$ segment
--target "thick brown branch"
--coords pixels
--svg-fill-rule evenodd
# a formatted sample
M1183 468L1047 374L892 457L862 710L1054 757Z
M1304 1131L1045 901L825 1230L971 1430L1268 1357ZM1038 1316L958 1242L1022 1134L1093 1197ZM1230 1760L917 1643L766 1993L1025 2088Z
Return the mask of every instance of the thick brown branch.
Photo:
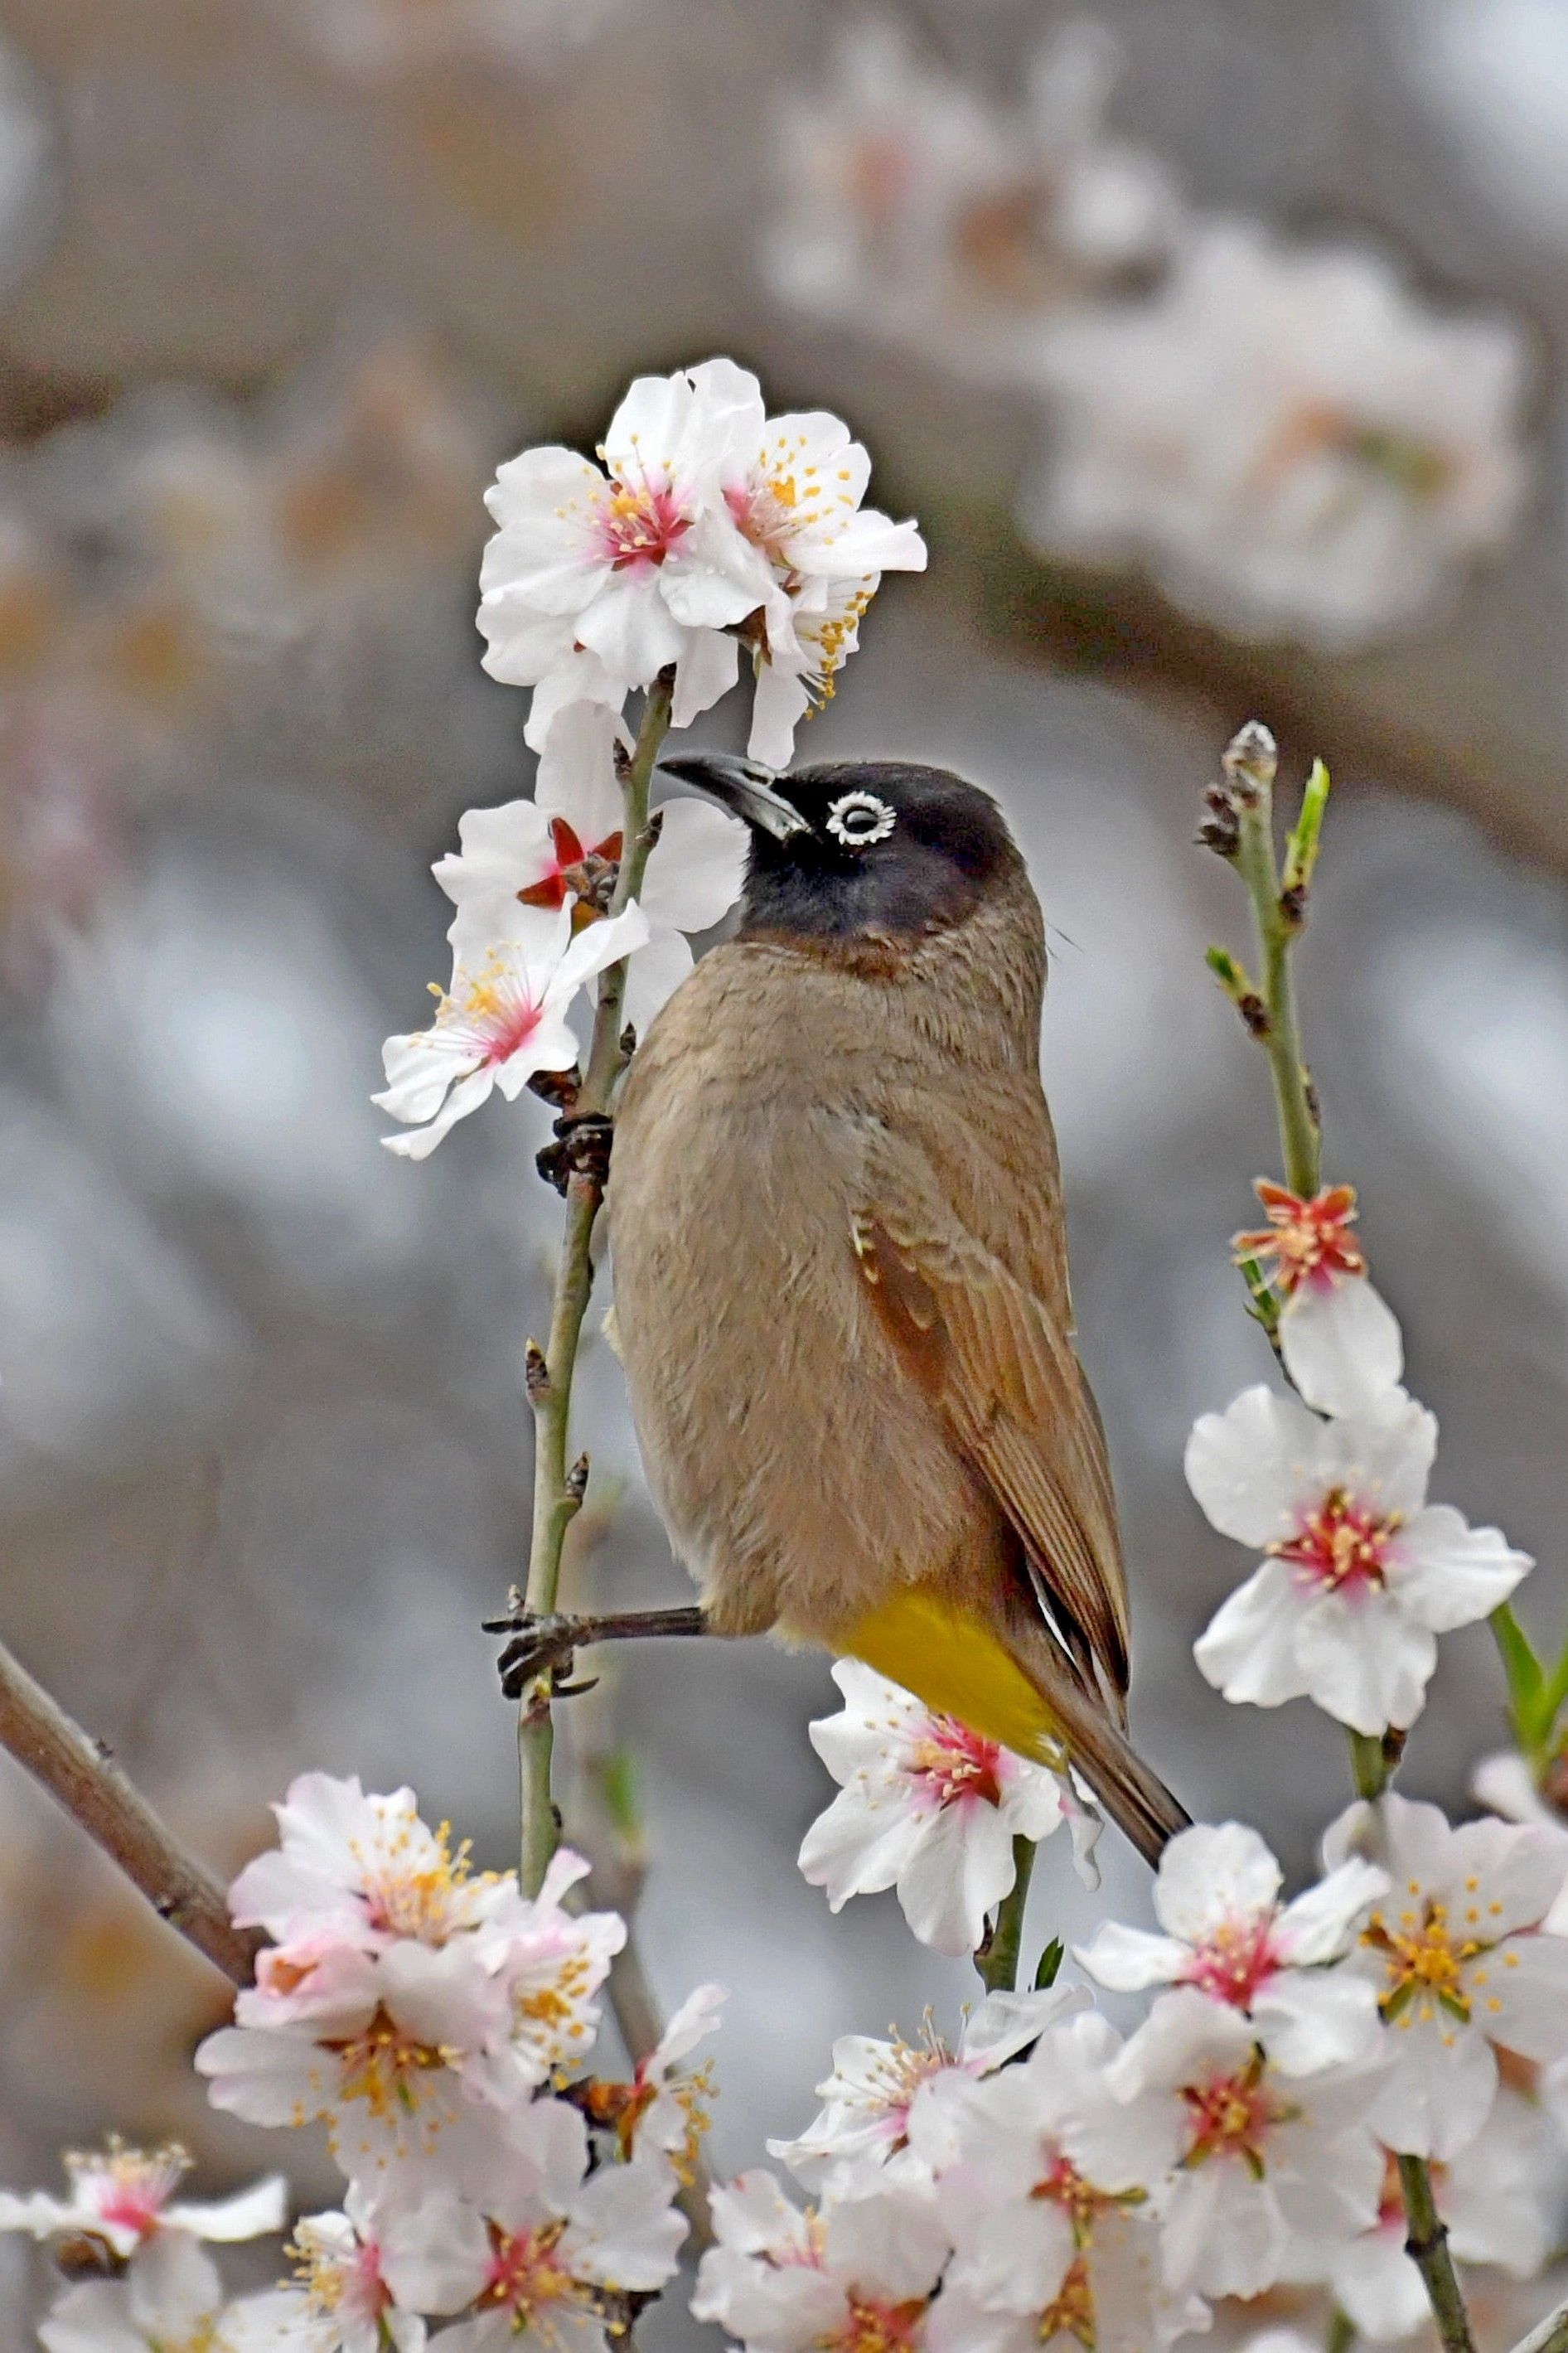
M189 1854L114 1761L107 1747L91 1738L27 1672L5 1648L0 1644L0 1744L24 1766L90 1836L166 1922L240 1989L251 1984L260 1936L235 1928L229 1918L223 1886L199 1860Z

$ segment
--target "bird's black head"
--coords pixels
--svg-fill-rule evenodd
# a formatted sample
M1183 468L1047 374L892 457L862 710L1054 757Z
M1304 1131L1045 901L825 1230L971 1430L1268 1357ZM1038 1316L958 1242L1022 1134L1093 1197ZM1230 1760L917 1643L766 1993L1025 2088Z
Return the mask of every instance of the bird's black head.
M912 938L953 927L973 912L989 885L1021 870L1019 855L997 807L987 795L944 769L895 762L845 762L816 765L776 776L731 754L695 753L675 755L662 764L668 772L707 791L749 824L752 846L742 931L842 940L872 934Z

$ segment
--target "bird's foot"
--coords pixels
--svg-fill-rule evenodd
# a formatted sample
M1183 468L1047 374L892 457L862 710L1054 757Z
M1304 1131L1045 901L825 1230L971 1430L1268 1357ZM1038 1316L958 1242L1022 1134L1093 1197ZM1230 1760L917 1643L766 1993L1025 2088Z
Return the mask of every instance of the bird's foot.
M574 1649L582 1639L585 1620L567 1615L524 1613L506 1620L487 1621L486 1631L510 1631L512 1636L497 1662L504 1698L518 1701L528 1685L544 1676L550 1677L552 1697L570 1695L594 1688L592 1683L563 1682L563 1675L570 1675Z
M572 1176L579 1174L591 1177L601 1189L608 1177L614 1122L596 1113L563 1113L554 1124L554 1141L543 1147L535 1157L539 1173L564 1196Z

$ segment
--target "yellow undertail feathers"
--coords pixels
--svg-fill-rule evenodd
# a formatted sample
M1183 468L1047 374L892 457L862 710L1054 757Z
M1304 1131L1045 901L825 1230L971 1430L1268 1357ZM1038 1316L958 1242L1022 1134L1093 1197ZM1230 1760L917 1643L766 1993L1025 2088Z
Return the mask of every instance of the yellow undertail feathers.
M1189 1824L1184 1810L1131 1747L1103 1709L1064 1669L1058 1680L1041 1662L1037 1672L1054 1686L1050 1701L993 1627L955 1611L929 1591L906 1587L864 1616L837 1645L902 1687L933 1711L954 1717L982 1736L1060 1772L1070 1759L1105 1809L1146 1859L1156 1865L1167 1841Z
M1065 1746L1041 1694L993 1630L977 1620L961 1618L929 1593L905 1588L861 1620L844 1640L844 1650L915 1696L934 1712L953 1716L975 1733L1028 1758L1060 1767L1065 1759Z

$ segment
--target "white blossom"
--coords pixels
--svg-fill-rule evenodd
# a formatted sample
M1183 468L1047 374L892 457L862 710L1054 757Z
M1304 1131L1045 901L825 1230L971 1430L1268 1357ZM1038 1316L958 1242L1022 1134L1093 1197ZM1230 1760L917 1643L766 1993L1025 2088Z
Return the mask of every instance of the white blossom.
M1107 1922L1076 1956L1102 1986L1126 1993L1166 1984L1188 1984L1246 2015L1272 2062L1289 2075L1302 2074L1372 2055L1379 2040L1376 2003L1370 1986L1321 1966L1342 1957L1372 1904L1389 1893L1387 1874L1356 1856L1287 1905L1279 1902L1283 1874L1258 1832L1233 1821L1217 1827L1196 1825L1170 1841L1161 1860L1152 1897L1163 1936Z
M416 2206L393 2212L382 2234L382 2270L401 2306L440 2316L475 2311L439 2339L450 2353L602 2352L607 2342L605 2322L614 2295L658 2290L673 2275L688 2225L671 2203L677 2184L663 2163L605 2164L590 2176L587 2128L579 2110L560 2099L542 2096L516 2121L509 2158L457 2187L438 2187Z
M718 2322L750 2353L906 2353L921 2342L922 2318L950 2249L941 2211L929 2186L889 2179L803 2213L784 2198L773 2176L759 2169L712 2193L711 2209L717 2244L703 2256L690 2310L699 2320Z
M1331 649L1351 648L1421 618L1473 559L1503 544L1517 516L1528 470L1521 438L1525 343L1514 324L1498 317L1440 315L1421 308L1383 259L1364 248L1290 247L1248 221L1216 218L1195 229L1163 286L1148 298L1064 319L1041 343L1038 380L1058 407L1048 452L1023 508L1024 528L1047 550L1100 559L1141 555L1173 602L1242 638L1286 636Z
M960 2353L975 2343L1000 2348L1071 2340L1151 2353L1206 2316L1167 2295L1162 2282L1159 2232L1147 2200L1178 2154L1175 2121L1156 2104L1116 2096L1110 2073L1124 2045L1105 2020L1082 2011L1048 2027L1027 2060L979 2081L947 2073L920 2097L911 2118L911 2142L936 2179L939 2207L955 2249L927 2331L932 2353Z
M1151 2119L1144 2129L1174 2138L1174 2167L1162 2196L1164 2273L1172 2290L1210 2295L1255 2295L1279 2278L1292 2231L1323 2240L1353 2236L1375 2221L1383 2176L1383 2154L1366 2121L1380 2080L1374 2068L1334 2068L1310 2077L1287 2077L1270 2063L1242 2015L1189 1986L1163 1995L1110 2070L1113 2087Z
M1229 1701L1271 1706L1301 1695L1363 1734L1410 1725L1419 1714L1436 1655L1436 1636L1482 1618L1510 1594L1532 1564L1492 1528L1471 1529L1453 1508L1424 1502L1437 1436L1435 1418L1397 1389L1359 1413L1321 1421L1298 1402L1258 1386L1243 1392L1224 1414L1205 1415L1194 1426L1184 1457L1188 1483L1211 1523L1224 1534L1267 1552L1263 1565L1224 1603L1194 1651L1202 1672Z
M1061 24L1026 65L1020 99L1003 105L982 96L939 62L923 58L894 18L855 20L837 39L820 90L795 94L783 118L781 216L764 237L763 267L779 295L804 312L937 363L966 381L1006 386L1027 380L1043 324L1093 289L1163 265L1182 227L1180 200L1168 172L1149 152L1105 134L1101 121L1120 60L1100 26L1083 18Z
M1023 1759L946 1715L935 1715L902 1690L855 1660L840 1660L831 1671L847 1704L840 1715L810 1725L812 1743L842 1791L807 1832L798 1864L809 1883L826 1887L834 1912L852 1895L894 1887L914 1936L942 1953L971 1952L983 1935L986 1915L1011 1889L1016 1877L1012 1841L1021 1835L1037 1841L1070 1818L1076 1847L1090 1848L1099 1825L1046 1767Z
M183 2200L175 2194L194 2160L175 2143L145 2152L112 2136L104 2150L65 2153L63 2162L70 2187L65 2200L39 2191L24 2196L0 2191L0 2231L21 2231L37 2239L86 2236L102 2241L114 2256L126 2259L153 2236L173 2231L207 2242L233 2242L279 2231L285 2220L286 2185L280 2177L272 2176L227 2199L215 2201Z
M636 905L573 936L571 912L563 906L552 926L542 934L534 912L502 893L468 902L453 925L454 969L449 991L438 995L437 1018L430 1030L389 1038L383 1050L388 1086L371 1099L412 1130L382 1139L389 1151L414 1159L426 1158L458 1120L479 1108L497 1086L507 1100L514 1102L536 1071L569 1070L575 1062L579 1047L566 1016L584 983L648 942L648 923Z
M739 405L761 410L754 379L737 370L701 384L687 371L636 380L611 420L597 464L563 447L531 448L502 466L486 501L499 526L482 565L479 625L488 640L484 667L508 683L535 684L559 664L562 644L587 651L623 691L650 684L661 670L689 657L700 634L737 625L766 602L772 584L764 557L740 533L717 480Z
M1539 2103L1504 2085L1480 2134L1446 2162L1429 2167L1436 2208L1447 2231L1450 2253L1462 2263L1491 2265L1519 2279L1534 2278L1554 2252L1568 2164L1560 2139ZM1394 2158L1389 2154L1377 2222L1362 2236L1320 2247L1308 2242L1292 2251L1289 2268L1291 2278L1321 2280L1361 2334L1374 2342L1392 2342L1413 2335L1430 2316L1426 2292L1419 2272L1405 2251L1408 2226Z
M665 2156L682 2182L695 2179L695 2157L710 2119L703 2103L710 2089L710 2070L706 2063L691 2069L684 2064L700 2043L720 2029L720 2012L728 1997L725 1989L711 1983L698 1987L672 2014L654 2050L637 2063L629 2096L616 2122L624 2157L644 2156L650 2149Z
M420 2316L397 2308L383 2274L375 2209L362 2189L351 2183L342 2208L304 2218L297 2224L288 2251L295 2263L296 2281L243 2298L233 2307L227 2327L236 2353L424 2353L427 2332Z
M1367 1978L1378 1996L1388 2062L1373 2115L1373 2126L1389 2147L1447 2160L1475 2137L1489 2115L1499 2083L1498 2048L1542 2063L1568 2055L1568 1942L1542 1929L1562 1884L1561 1853L1539 1830L1489 1819L1452 1828L1437 1807L1390 1794L1373 1804L1356 1802L1326 1832L1322 1852L1331 1869L1355 1853L1373 1856L1389 1873L1393 1887L1385 1904L1374 1907L1342 1969Z
M279 1842L243 1868L229 1891L229 1909L237 1926L261 1927L282 1948L320 1934L379 1953L405 1936L437 1947L460 1931L479 1926L505 1901L511 1874L471 1876L466 1847L452 1853L448 1826L433 1831L422 1820L412 1788L366 1796L356 1776L342 1779L316 1771L297 1777L275 1811Z
M265 2126L325 2123L340 2162L352 2179L383 2178L494 2150L521 2104L556 2070L585 2055L599 2017L596 1997L626 1932L616 1914L568 1914L563 1900L589 1866L565 1849L554 1855L537 1898L522 1898L512 1877L472 1882L444 1840L420 1823L410 1792L367 1800L356 1785L307 1776L280 1811L286 1846L242 1873L243 1906L306 1933L262 1951L254 1985L237 1996L235 2025L210 2035L195 2054L215 2105Z
M455 936L471 902L500 892L512 894L547 932L563 905L595 913L595 895L612 885L622 852L622 806L608 748L600 743L591 706L579 704L563 716L554 733L563 752L571 739L582 738L576 755L542 772L536 799L469 811L459 820L460 851L436 863L435 877L459 910ZM647 942L630 955L624 1010L639 1036L694 964L686 938L721 922L741 894L747 859L747 830L736 818L697 799L671 799L658 809L658 837L649 853L637 904L647 926Z
M229 2327L236 2307L226 2307L222 2284L216 2267L191 2236L165 2232L150 2240L122 2279L89 2281L67 2290L38 2327L38 2338L47 2353L246 2353L240 2338Z
M841 2037L833 2045L833 2072L816 2089L825 2105L798 2140L770 2139L768 2153L783 2161L808 2189L853 2180L857 2169L878 2168L907 2149L910 2110L924 2088L950 2071L975 2079L988 2075L1037 2040L1049 2023L1089 2000L1084 1989L1058 1986L1037 1991L994 1991L965 2017L955 2044L951 2049L927 2015L921 2038L913 2043L855 2035Z
M1263 1261L1284 1300L1277 1334L1289 1379L1310 1406L1342 1415L1371 1406L1399 1384L1403 1370L1403 1339L1395 1318L1368 1281L1365 1255L1351 1229L1357 1216L1353 1187L1331 1187L1306 1199L1264 1178L1254 1186L1267 1215L1267 1226L1233 1238L1237 1259Z

